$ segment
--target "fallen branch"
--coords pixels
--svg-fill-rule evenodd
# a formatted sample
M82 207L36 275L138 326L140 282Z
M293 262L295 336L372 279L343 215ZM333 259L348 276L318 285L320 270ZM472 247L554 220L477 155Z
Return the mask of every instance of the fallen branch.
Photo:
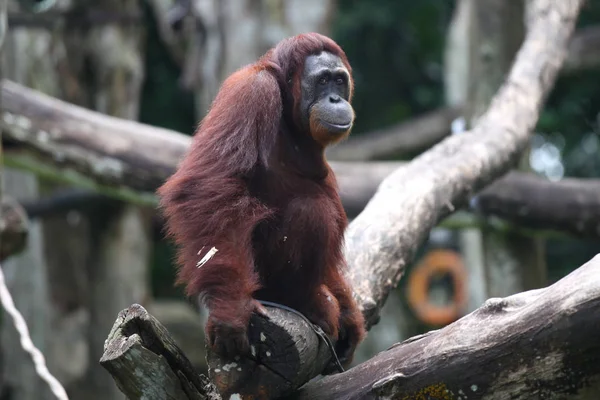
M496 216L520 226L536 229L548 229L564 231L577 236L594 237L600 237L600 182L596 180L584 180L565 178L558 182L551 182L531 174L511 173L489 186L478 194L473 209L487 216Z
M502 299L490 299L479 309L446 327L408 340L341 374L330 376L304 386L294 398L295 400L419 398L446 399L462 398L475 400L544 398L553 399L600 399L600 364L597 359L600 352L600 321L597 317L600 306L600 255L548 288L525 292Z
M197 374L189 361L172 339L164 327L142 307L136 304L120 312L114 325L105 343L104 353L99 363L114 377L120 390L130 399L162 399L219 400L220 398L214 387L207 378Z

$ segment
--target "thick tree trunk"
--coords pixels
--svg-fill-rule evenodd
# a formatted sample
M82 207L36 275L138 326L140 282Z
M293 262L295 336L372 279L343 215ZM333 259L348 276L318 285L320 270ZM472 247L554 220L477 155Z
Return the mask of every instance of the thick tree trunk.
M484 112L495 93L505 79L524 36L525 12L524 0L508 2L500 0L486 0L474 2L473 17L470 39L472 43L471 66L472 73L468 103L468 119L473 122ZM525 236L517 232L504 233L489 227L482 230L483 257L485 276L486 297L507 296L511 294L539 287L545 284L546 271L543 239ZM527 170L528 159L526 151L519 168ZM505 29L510 23L511 29Z
M474 0L459 0L456 7L449 27L444 55L444 80L446 101L449 106L464 105L468 103L469 92L470 72L473 66L471 62L473 48L472 43L475 39L472 34L472 26L475 21L474 15L475 9ZM465 228L458 232L460 246L468 276L468 296L466 312L472 311L480 306L487 297L483 255L482 236L480 229L474 228ZM453 125L453 133L458 134L465 130L461 123L465 121L464 114Z

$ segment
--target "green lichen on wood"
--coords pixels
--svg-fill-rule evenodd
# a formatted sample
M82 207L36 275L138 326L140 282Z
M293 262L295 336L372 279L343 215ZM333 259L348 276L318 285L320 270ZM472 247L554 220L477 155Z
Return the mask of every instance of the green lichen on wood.
M402 397L402 400L454 400L458 398L442 383L430 385L406 396Z
M111 186L102 184L91 178L71 168L66 167L62 168L47 162L42 161L32 155L22 152L16 153L4 152L3 162L5 166L19 169L33 173L41 179L72 185L81 188L92 190L100 194L104 195L136 205L156 207L158 204L158 199L154 193L137 191L124 187Z

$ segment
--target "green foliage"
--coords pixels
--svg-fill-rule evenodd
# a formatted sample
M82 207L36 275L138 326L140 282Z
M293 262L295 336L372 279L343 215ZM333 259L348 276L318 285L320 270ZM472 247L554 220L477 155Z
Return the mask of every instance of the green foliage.
M560 149L567 176L588 177L600 176L600 158L597 154L600 150L597 145L600 138L600 107L600 70L592 70L561 77L557 81L538 122L537 129L544 133L544 137Z
M144 13L146 20L147 31L146 58L145 62L146 76L144 83L140 108L140 122L171 129L191 135L196 125L196 121L194 105L194 96L192 92L186 91L177 83L181 72L160 40L157 29L156 22L146 3L144 1Z
M358 134L392 124L429 110L443 105L442 57L446 31L451 14L453 1L424 0L420 1L376 0L367 2L358 0L340 0L331 35L345 50L353 67L356 84L355 98L353 103L357 114L356 126L353 132Z

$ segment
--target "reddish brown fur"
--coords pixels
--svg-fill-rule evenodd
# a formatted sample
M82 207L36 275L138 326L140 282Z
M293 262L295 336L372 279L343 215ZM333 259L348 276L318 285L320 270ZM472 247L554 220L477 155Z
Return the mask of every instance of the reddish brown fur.
M351 73L346 56L336 43L322 35L311 33L285 39L255 63L238 70L224 82L209 112L197 130L190 149L178 169L158 191L167 221L168 232L178 245L178 283L185 283L187 295L201 295L210 311L207 332L209 338L233 332L237 335L237 346L246 350L245 333L251 313L260 310L255 298L278 302L299 310L333 336L347 341L340 349L348 363L355 347L365 335L363 318L352 297L350 288L342 274L345 263L342 250L343 234L348 222L339 197L335 178L323 155L323 145L298 128L299 81L306 56L324 51L338 55ZM218 250L211 259L200 267L196 265L213 246Z

